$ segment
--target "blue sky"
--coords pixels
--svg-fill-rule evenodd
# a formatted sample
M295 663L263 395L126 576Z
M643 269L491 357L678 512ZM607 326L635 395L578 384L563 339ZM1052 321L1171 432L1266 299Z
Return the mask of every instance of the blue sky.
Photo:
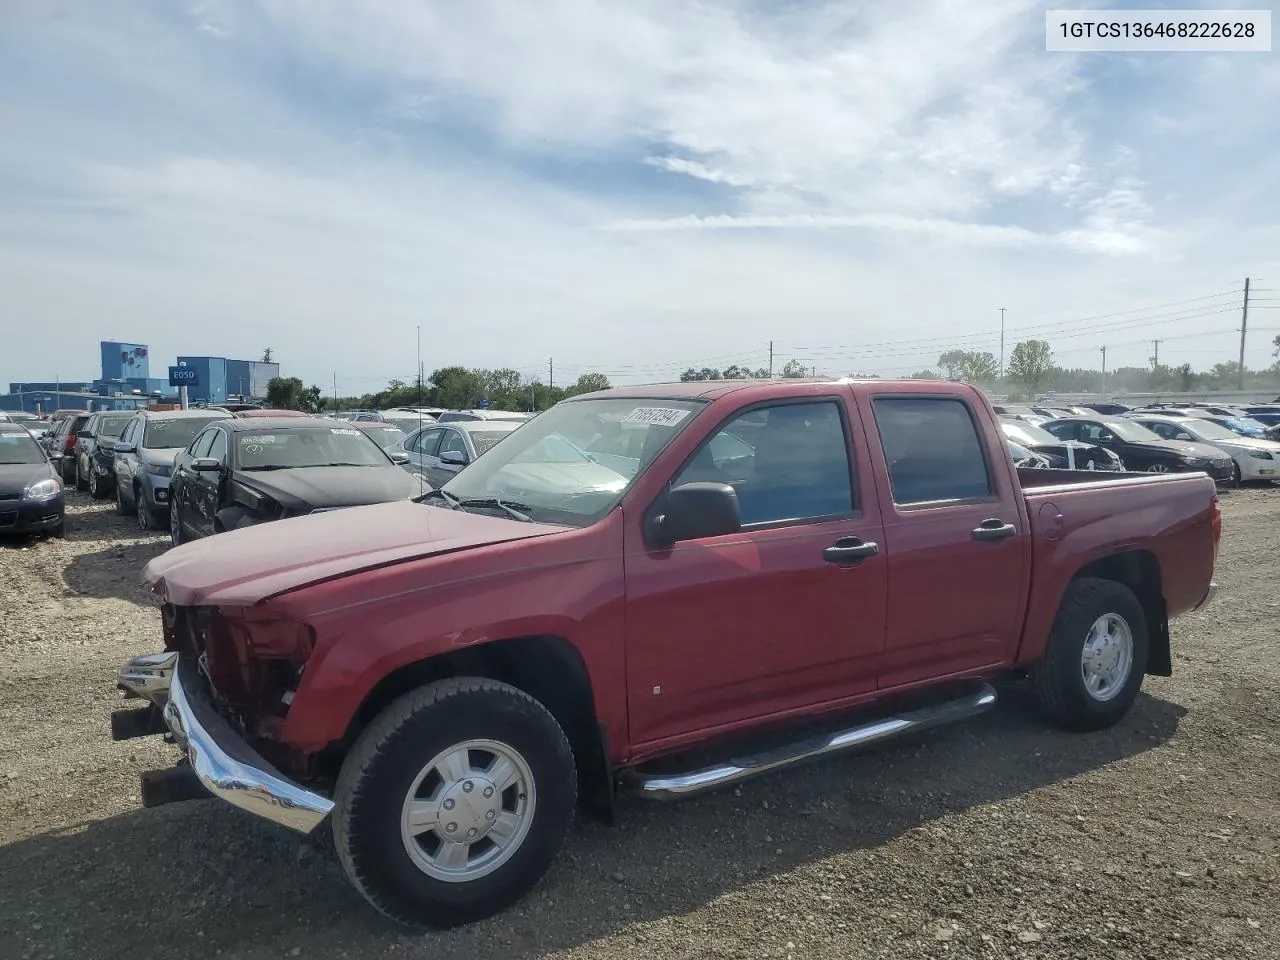
M998 350L998 307L1007 307L1008 341L1043 334L1064 366L1094 366L1105 343L1110 367L1147 362L1150 338L1162 337L1161 360L1205 367L1236 356L1239 290L1246 274L1280 289L1280 63L1273 54L1069 54L1044 52L1044 6L1018 0L813 2L615 0L260 0L8 0L0 19L0 308L5 318L0 380L94 377L100 338L149 343L158 364L178 353L256 357L269 345L288 373L353 394L414 373L415 326L422 324L424 365L511 366L533 376L554 356L557 382L597 369L619 382L670 379L688 365L762 364L797 357L825 372L910 373L952 346ZM1266 366L1280 316L1261 301L1251 319L1250 366Z

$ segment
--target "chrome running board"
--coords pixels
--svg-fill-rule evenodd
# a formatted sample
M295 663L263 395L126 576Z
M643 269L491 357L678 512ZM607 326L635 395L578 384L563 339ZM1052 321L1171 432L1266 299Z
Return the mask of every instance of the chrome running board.
M163 699L167 697L178 655L176 651L135 657L129 660L119 672L117 687L124 692L124 699L144 699L163 706Z
M647 799L666 801L684 799L807 761L900 737L909 733L971 717L990 709L997 701L995 689L983 682L973 693L938 704L870 721L864 724L755 755L736 759L727 763L684 773L646 775L633 770L621 774L622 785L630 792Z

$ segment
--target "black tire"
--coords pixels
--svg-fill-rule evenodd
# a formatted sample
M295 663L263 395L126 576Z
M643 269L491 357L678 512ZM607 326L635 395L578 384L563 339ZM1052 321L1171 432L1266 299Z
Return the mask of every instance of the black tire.
M59 524L50 531L52 537L61 539L65 537L66 533L66 522L65 517L59 522Z
M1078 578L1069 585L1057 613L1043 656L1033 667L1030 675L1032 692L1042 713L1051 721L1068 729L1083 731L1099 730L1112 726L1123 718L1136 699L1142 684L1148 657L1149 641L1147 620L1141 603L1129 588L1115 581L1096 578ZM1132 639L1129 673L1115 694L1106 700L1097 699L1086 687L1082 667L1085 643L1094 624L1107 614L1119 617L1127 626Z
M129 515L129 511L124 499L124 490L123 486L117 482L115 494L116 508L116 512L118 516L124 517Z
M332 821L336 851L349 878L366 899L389 918L406 925L446 928L489 917L520 899L542 878L560 849L573 818L577 796L577 777L572 749L556 720L539 702L514 687L484 678L456 678L433 683L404 695L385 708L361 734L344 761L337 783ZM459 881L437 879L415 865L402 839L401 811L415 780L432 759L453 745L476 739L496 741L517 750L531 771L534 801L527 832L504 863L478 879Z
M77 459L75 471L76 475L76 489L81 492L87 492L89 489L89 482L83 475L80 469L79 460Z
M93 500L98 500L106 499L107 494L105 488L105 482L96 469L91 467L90 477L88 483L88 492Z
M1232 459L1232 469L1231 486L1235 488L1240 488L1243 483L1242 472L1238 462Z
M182 545L185 541L182 530L180 508L178 501L175 498L170 504L169 532L170 532L171 545L176 547Z
M141 489L135 488L136 519L139 532L146 534L154 533L155 528L155 514L148 503L145 495Z

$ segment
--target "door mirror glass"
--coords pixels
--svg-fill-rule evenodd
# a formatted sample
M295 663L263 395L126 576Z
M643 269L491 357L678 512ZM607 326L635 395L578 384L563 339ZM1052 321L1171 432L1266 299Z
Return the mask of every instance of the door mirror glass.
M400 451L388 452L391 459L395 464L403 466L410 462L410 458L408 454Z
M465 466L468 462L467 454L454 450L447 450L440 453L439 458L443 463L452 465Z
M1182 441L1193 441L1193 437L1189 434L1185 432L1180 432L1176 435L1176 439Z
M678 541L731 534L741 529L740 509L736 492L729 484L710 482L689 482L675 487L668 493L664 513L657 518L654 525L655 539L668 544Z
M220 471L222 466L220 461L214 458L208 457L201 457L192 460L191 467L194 471L201 472L216 472Z
M117 441L113 446L114 453L131 453L135 452L135 447L131 442L123 441Z

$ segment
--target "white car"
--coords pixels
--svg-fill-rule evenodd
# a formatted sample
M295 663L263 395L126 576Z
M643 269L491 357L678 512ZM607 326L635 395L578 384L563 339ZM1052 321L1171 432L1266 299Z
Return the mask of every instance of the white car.
M1198 418L1148 414L1128 416L1165 439L1205 443L1218 448L1232 457L1234 465L1234 481L1280 480L1280 442L1244 436L1216 423Z

